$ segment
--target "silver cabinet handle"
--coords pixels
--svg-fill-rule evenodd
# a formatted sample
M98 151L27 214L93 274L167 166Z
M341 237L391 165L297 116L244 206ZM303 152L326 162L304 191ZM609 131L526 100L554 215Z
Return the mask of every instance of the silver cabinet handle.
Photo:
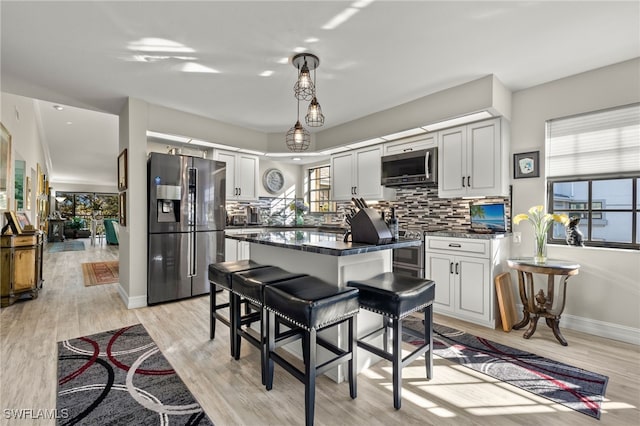
M462 180L462 187L465 187L465 178L463 175Z
M457 248L461 248L461 244L455 243L449 243L448 246L450 247Z
M470 180L470 176L467 176L467 186L470 187L471 187Z
M456 262L455 267L455 274L458 275L459 275L459 264L460 263Z
M450 274L453 274L453 262L450 262Z

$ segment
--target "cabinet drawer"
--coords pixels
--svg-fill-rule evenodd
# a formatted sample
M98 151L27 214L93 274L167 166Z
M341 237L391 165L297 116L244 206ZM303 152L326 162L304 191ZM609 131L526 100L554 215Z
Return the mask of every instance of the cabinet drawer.
M489 255L489 241L484 240L462 239L449 239L427 238L427 250L441 250L461 253L459 252L472 253L480 255Z

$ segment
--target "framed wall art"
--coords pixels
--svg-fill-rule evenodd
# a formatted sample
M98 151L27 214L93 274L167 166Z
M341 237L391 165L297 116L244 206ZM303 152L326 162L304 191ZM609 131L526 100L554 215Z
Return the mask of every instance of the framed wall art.
M118 181L118 191L122 191L126 190L128 185L127 180L127 149L125 148L118 157L117 167L118 175L117 173Z
M121 192L119 195L119 225L122 226L126 226L126 192Z
M529 178L540 177L539 162L539 151L531 151L533 152L518 153L514 154L514 179Z
M6 225L2 229L2 234L5 234L9 227L14 235L18 235L22 234L22 229L14 211L5 211L4 213L6 221Z
M9 183L11 182L12 172L12 163L11 156L12 152L11 145L11 135L1 122L0 124L1 135L0 146L0 210L6 210L10 208L9 203Z

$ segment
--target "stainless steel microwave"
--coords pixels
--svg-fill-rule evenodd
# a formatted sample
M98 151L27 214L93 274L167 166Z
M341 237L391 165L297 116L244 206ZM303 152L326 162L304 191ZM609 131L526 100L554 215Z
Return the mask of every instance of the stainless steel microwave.
M393 186L422 184L431 185L437 184L437 177L438 173L437 166L438 161L437 154L437 148L432 148L420 150L385 156L381 157L381 184L384 186Z

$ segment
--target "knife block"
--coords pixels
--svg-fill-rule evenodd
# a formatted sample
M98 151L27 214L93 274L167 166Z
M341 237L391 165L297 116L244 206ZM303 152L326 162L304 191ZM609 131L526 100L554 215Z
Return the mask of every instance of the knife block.
M392 242L392 234L379 212L371 208L366 208L358 211L353 217L351 221L351 238L353 243L362 243L378 245L383 244L387 244Z

